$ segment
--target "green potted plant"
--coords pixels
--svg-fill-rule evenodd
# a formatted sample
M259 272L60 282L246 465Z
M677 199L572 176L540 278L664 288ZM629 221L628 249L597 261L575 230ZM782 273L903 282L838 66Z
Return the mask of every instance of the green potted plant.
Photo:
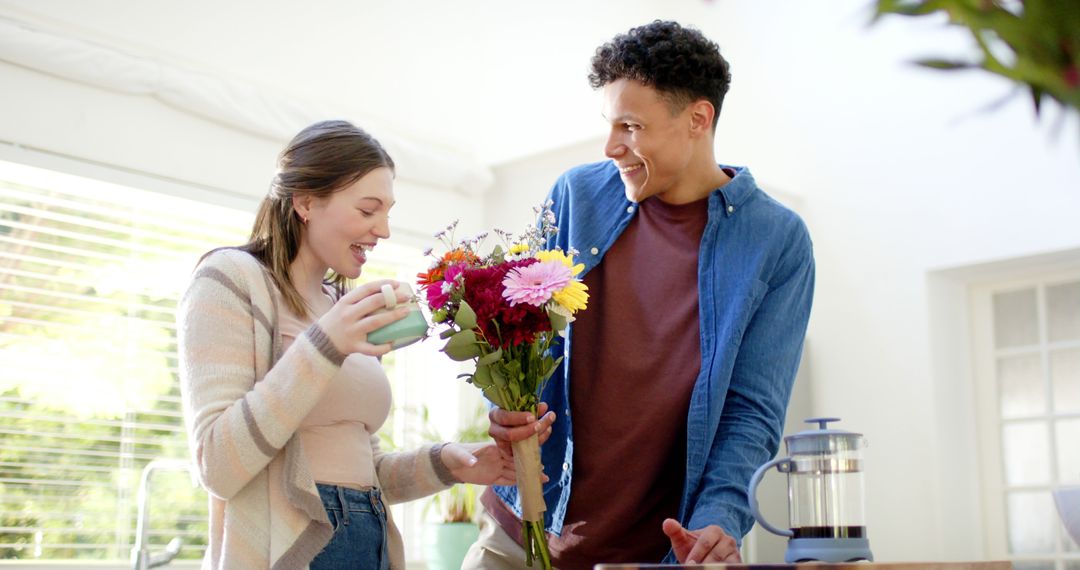
M1006 78L1029 92L1037 114L1045 97L1059 102L1065 110L1080 111L1080 13L1075 0L1032 0L1019 2L1002 0L877 0L875 19L889 14L916 17L946 15L949 23L969 31L977 47L974 56L920 59L919 64L931 68L946 70L980 69Z
M434 495L424 510L424 518L428 519L428 513L433 510L437 516L425 526L424 550L428 570L459 570L468 550L478 537L479 530L476 524L477 504L480 488L471 484L458 484L445 491ZM480 442L489 441L486 405L479 404L469 422L460 429L453 441L464 442ZM425 440L436 441L441 439L430 424L427 407L420 409L423 436Z
M439 514L437 522L430 522L425 526L424 541L424 551L428 570L460 570L467 551L478 538L479 530L475 522L477 491L476 486L469 484L459 484L435 496L430 504Z

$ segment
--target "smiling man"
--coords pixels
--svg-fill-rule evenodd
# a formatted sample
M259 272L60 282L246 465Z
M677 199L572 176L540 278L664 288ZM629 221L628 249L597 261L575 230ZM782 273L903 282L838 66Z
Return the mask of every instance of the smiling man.
M589 309L580 313L558 355L567 356L542 395L550 411L537 420L526 414L493 409L491 435L503 446L537 432L550 435L541 451L546 472L547 529L555 567L570 570L605 562L739 562L738 543L752 525L746 487L755 468L771 459L777 450L811 307L814 278L813 247L800 217L763 193L746 167L719 165L714 156L717 117L730 82L729 68L716 45L696 30L660 20L619 35L596 51L589 80L603 95L603 115L610 126L604 162L579 166L560 176L550 194L560 231L550 245L578 251L590 297ZM520 545L520 504L514 487L499 487L485 493L481 537L469 552L464 568L521 568L524 558Z

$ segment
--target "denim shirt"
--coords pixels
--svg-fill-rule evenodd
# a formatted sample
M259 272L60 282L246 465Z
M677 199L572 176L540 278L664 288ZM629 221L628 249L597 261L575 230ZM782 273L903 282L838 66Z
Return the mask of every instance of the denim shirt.
M715 524L740 541L754 523L748 506L747 485L755 469L776 455L793 382L798 367L813 296L814 264L811 241L802 219L761 191L746 167L727 167L736 170L734 178L708 196L708 220L701 239L698 260L698 280L701 362L688 410L686 474L678 518L689 531ZM577 167L560 176L549 195L559 230L547 245L578 250L576 261L585 264L584 274L596 267L639 209L626 198L619 172L610 160ZM557 415L551 437L542 447L542 462L550 480L544 487L546 529L560 535L571 489L574 448L568 373L572 325L563 343L554 347L555 356L567 356L549 381L541 397ZM521 511L515 487L495 487L496 494L520 517ZM612 465L611 469L625 469L627 465Z

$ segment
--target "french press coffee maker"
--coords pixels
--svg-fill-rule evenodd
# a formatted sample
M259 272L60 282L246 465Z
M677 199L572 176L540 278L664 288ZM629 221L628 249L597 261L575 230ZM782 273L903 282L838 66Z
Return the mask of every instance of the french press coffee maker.
M863 509L863 491L861 450L867 446L862 434L828 428L828 422L837 422L839 418L811 418L806 423L817 423L820 427L784 437L788 456L775 459L759 467L751 479L749 486L750 505L753 516L768 531L789 538L784 562L791 563L804 561L845 562L861 560L873 561L866 532ZM765 473L774 466L781 472L788 474L788 497L790 528L780 529L767 522L760 512L756 494L757 487Z

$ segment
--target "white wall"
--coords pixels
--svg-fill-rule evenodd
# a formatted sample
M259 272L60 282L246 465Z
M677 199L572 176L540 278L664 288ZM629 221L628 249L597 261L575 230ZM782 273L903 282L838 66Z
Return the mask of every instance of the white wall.
M693 22L719 43L732 65L734 79L718 128L717 159L723 162L748 165L767 188L801 196L797 209L810 225L817 261L817 288L807 345L813 412L843 417L842 427L867 434L867 516L872 548L879 561L983 559L974 412L956 405L971 397L964 350L934 351L933 339L963 349L963 325L948 331L931 330L931 323L954 322L954 314L931 321L930 275L943 269L1080 247L1080 147L1078 122L1073 115L1057 135L1049 125L1060 112L1050 104L1041 124L1034 119L1029 99L1022 94L991 112L982 109L1010 92L1010 84L977 73L951 74L918 69L906 63L918 56L954 54L967 48L965 37L938 29L940 23L888 19L871 27L865 2L851 0L827 5L777 1L725 4L725 20ZM521 206L538 200L562 170L574 164L601 158L601 138L590 146L582 145L497 167L489 220L518 218ZM934 307L945 311L964 299L938 292Z

